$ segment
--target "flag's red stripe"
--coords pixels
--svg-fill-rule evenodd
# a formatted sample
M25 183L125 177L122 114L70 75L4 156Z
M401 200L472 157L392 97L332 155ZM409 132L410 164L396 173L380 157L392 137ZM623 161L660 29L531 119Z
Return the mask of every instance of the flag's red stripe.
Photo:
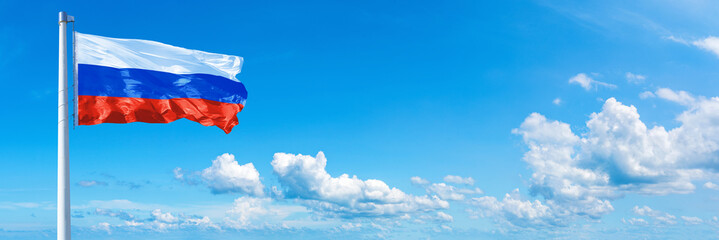
M78 98L78 125L93 125L103 123L127 123L134 122L157 123L168 123L179 119L184 118L194 121L206 126L216 126L229 133L234 126L238 124L237 113L244 109L242 104L225 103L210 100L189 98L157 99L133 98L121 97L91 96L81 95Z

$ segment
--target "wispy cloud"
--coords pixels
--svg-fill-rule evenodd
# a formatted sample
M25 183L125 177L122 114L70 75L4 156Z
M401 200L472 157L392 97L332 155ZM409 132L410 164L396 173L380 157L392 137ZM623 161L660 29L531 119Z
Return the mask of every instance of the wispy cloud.
M627 72L625 75L626 78L629 83L638 84L644 83L645 79L646 81L646 76L638 74L630 73L632 72Z
M84 180L77 182L77 185L83 187L101 186L105 186L109 185L107 183L102 181L88 180Z
M616 85L603 82L595 80L590 77L587 74L583 73L579 73L569 79L569 83L572 84L577 84L579 85L586 90L589 91L589 90L598 88L598 86L600 86L608 88L614 88L618 87Z
M639 207L640 206L635 206L632 210L632 212L638 215L650 217L658 221L659 223L671 225L676 224L676 216L656 210L653 209L647 206Z
M649 224L648 223L645 219L639 218L632 218L626 219L622 218L622 222L626 224L633 225L645 226Z
M13 202L3 201L5 202L0 202L0 209L12 210L21 209L35 209L54 210L56 207L54 203L46 202Z
M555 98L552 102L553 104L558 106L561 105L562 101L560 98Z
M686 45L690 45L690 42L682 38L676 37L672 35L668 36L663 38L677 43L678 43Z
M695 225L700 224L704 222L701 218L688 216L681 216L680 218L686 223L684 224L691 225Z
M711 36L702 39L694 40L688 40L680 37L676 37L672 35L672 36L665 37L665 39L678 43L689 46L693 46L711 53L718 57L719 57L719 37Z
M443 180L448 183L461 184L470 185L474 185L475 180L471 177L464 177L453 175L448 175L444 177Z
M691 106L696 104L697 100L696 98L687 92L683 91L675 91L671 89L667 88L659 88L655 93L656 96L665 100L677 103L678 104L686 106Z
M696 105L698 103L704 100L704 97L696 97L689 93L685 91L678 91L667 88L658 88L655 92L645 91L639 94L640 99L645 99L657 97L661 99L679 104L687 107Z
M420 177L416 176L414 176L410 178L410 179L413 184L420 185L424 185L429 184L429 181Z
M640 99L644 99L653 98L657 96L653 93L654 92L649 91L644 91L639 94Z

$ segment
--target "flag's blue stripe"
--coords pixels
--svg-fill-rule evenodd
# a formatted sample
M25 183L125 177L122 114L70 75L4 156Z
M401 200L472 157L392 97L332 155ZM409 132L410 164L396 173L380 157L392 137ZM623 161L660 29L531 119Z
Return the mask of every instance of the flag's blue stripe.
M207 74L177 74L143 69L127 68L116 68L86 64L78 64L78 95L160 99L189 98L204 99L227 103L244 104L247 97L247 91L242 83L223 77Z

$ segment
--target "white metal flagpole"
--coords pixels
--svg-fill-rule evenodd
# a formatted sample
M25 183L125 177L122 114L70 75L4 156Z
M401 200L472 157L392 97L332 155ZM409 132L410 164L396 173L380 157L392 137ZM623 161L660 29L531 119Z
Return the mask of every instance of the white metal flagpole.
M69 136L68 113L67 70L67 23L74 20L64 12L59 12L59 54L58 77L58 165L57 198L57 240L70 240L70 205L69 170Z

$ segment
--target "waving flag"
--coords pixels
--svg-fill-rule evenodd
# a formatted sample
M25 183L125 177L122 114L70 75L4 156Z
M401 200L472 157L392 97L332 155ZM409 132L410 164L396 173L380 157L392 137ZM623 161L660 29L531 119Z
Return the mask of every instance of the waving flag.
M103 123L128 123L132 122L167 123L183 118L198 122L206 126L217 126L227 133L238 123L237 114L243 109L247 96L247 92L243 84L234 77L240 72L243 61L242 57L211 53L187 49L147 40L123 39L111 38L79 33L75 33L76 68L78 76L77 93L77 120L79 125L93 125Z

